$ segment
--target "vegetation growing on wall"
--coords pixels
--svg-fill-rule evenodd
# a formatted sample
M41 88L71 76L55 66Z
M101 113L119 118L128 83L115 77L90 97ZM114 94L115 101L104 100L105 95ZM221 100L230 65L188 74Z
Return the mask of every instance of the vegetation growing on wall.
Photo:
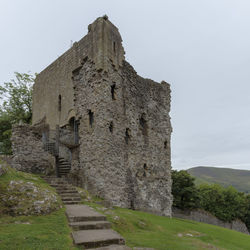
M14 72L15 78L10 81L5 83L0 86L0 99L3 101L0 104L0 154L11 154L11 141L10 143L11 131L12 125L20 122L27 123L31 123L32 115L32 87L34 82L35 76L31 74Z

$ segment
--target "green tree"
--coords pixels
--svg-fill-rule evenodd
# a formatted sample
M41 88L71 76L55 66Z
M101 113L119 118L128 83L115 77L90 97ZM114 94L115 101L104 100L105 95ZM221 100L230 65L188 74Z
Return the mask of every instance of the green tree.
M4 155L11 154L11 144L10 140L11 134L11 126L12 126L8 116L5 115L7 114L2 114L0 117L0 154L6 154Z
M183 170L179 171L173 170L172 173L172 192L174 200L173 201L173 206L182 209L189 209L198 208L199 206L199 194L194 182L195 178L192 177L188 172Z
M245 196L245 213L241 216L241 220L245 223L250 233L250 194L249 194Z
M1 107L1 113L0 115L4 114L8 116L12 124L17 123L21 121L25 123L31 123L32 115L32 88L34 81L34 76L30 74L25 73L21 73L15 72L15 79L13 79L9 82L4 83L3 86L0 86L0 96L3 100Z
M246 212L246 199L244 194L239 192L233 187L229 187L225 188L217 184L210 185L204 184L199 187L200 199L200 206L205 210L211 213L221 220L229 222L237 218L242 218Z
M15 78L10 81L3 84L0 88L0 97L1 101L0 108L0 153L5 154L11 154L11 144L10 140L11 134L11 129L12 125L20 122L27 123L31 123L32 117L32 88L34 81L34 75L25 73L21 73L15 72Z

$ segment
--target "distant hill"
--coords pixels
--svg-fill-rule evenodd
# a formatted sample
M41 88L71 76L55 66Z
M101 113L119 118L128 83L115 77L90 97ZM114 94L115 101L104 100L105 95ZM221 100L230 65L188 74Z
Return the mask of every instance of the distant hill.
M234 187L239 191L247 193L250 193L250 171L246 170L239 170L227 168L207 167L195 167L187 170L192 176L196 177L196 184L207 183L215 183L220 184L226 187L230 185Z

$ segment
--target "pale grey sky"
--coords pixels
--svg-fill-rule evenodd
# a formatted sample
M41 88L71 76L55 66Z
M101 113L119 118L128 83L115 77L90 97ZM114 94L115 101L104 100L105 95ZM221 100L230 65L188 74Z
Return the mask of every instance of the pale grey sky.
M100 16L107 14L112 22L118 27L123 38L123 42L126 52L126 58L141 76L153 79L157 81L165 80L171 84L172 92L172 109L171 113L173 130L172 139L172 167L179 169L201 165L210 166L223 166L250 170L250 31L250 0L128 0L124 1L110 0L0 0L0 84L13 77L13 72L39 72L70 47L71 41L77 41L87 33L87 26Z

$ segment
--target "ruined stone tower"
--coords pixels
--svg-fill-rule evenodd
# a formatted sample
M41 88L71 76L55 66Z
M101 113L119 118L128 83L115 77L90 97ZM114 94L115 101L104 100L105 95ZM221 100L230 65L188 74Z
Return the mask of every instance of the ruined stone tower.
M73 126L78 139L74 146L60 141L60 152L71 164L71 169L68 178L87 189L91 192L104 198L114 205L142 210L170 216L172 203L171 188L171 165L170 146L171 126L169 113L170 109L170 85L165 82L157 83L149 79L145 79L137 75L132 66L125 60L121 37L117 28L104 16L93 22L88 28L88 34L78 42L74 43L72 47L37 76L34 87L33 102L33 124L44 118L52 131L58 124L62 130Z

